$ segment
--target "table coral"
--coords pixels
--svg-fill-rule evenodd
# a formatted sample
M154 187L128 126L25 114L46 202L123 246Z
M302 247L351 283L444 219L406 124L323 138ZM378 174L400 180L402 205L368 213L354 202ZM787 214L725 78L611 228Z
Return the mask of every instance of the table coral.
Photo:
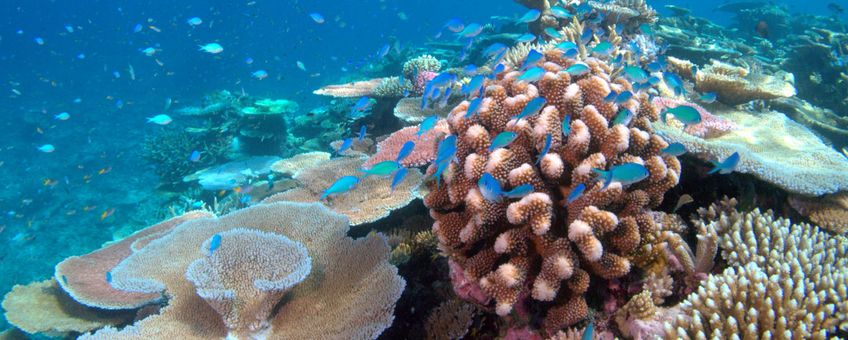
M695 75L695 89L700 92L716 92L717 100L728 105L736 105L746 103L753 100L760 100L790 97L796 94L795 89L791 82L781 77L751 72L746 68L713 60L712 64L707 65L698 70Z
M159 314L148 316L122 329L107 327L82 338L89 339L150 339L154 338L199 339L222 338L229 334L223 319L198 293L185 274L192 263L209 256L208 239L234 229L243 228L280 235L303 245L312 261L312 271L303 281L292 288L267 321L270 327L250 336L285 339L374 338L392 323L394 306L406 283L397 274L396 268L388 263L389 249L384 239L377 234L355 240L346 236L348 229L347 219L316 203L277 202L257 205L217 218L192 220L179 225L167 235L154 241L119 264L113 271L112 285L116 288L131 291L166 294L170 298ZM246 270L254 266L234 268L234 275L257 275ZM225 251L228 236L222 236L221 247L215 251Z
M293 176L297 175L301 170L312 167L330 159L331 154L324 152L317 151L315 152L309 152L295 155L295 156L277 161L271 165L271 170L284 175Z
M392 211L406 206L416 198L418 188L423 178L421 172L416 169L409 169L407 176L392 192L390 187L391 179L372 176L362 178L355 188L347 193L329 198L326 205L334 211L346 215L350 220L351 225L355 226L376 221L389 215ZM358 176L362 174L364 158L356 157L342 157L329 160L303 170L294 177L301 185L297 188L268 197L265 202L287 201L300 202L318 202L323 191L329 187L338 179L344 176Z
M417 124L421 122L429 116L436 115L442 118L446 117L451 108L447 106L444 108L440 108L436 105L422 109L421 104L422 98L419 97L402 98L396 105L393 111L395 117L396 117L406 124Z
M368 96L372 94L377 87L386 79L384 78L376 78L373 79L342 84L332 85L325 86L312 92L315 94L340 98Z
M537 85L516 80L519 71L506 72L487 82L484 98L478 115L466 117L467 101L458 105L447 118L451 134L457 136L457 163L448 164L441 187L436 181L428 182L429 193L424 199L435 221L433 229L445 253L463 269L465 277L477 282L485 294L495 300L494 311L503 316L527 303L539 307L544 315L543 326L550 335L585 318L589 309L584 297L591 277L610 279L621 277L630 271L631 263L628 257L641 243L640 235L656 228L649 210L662 202L665 191L677 184L681 165L676 158L659 154L669 144L652 132L651 121L658 119L658 112L644 92L619 105L602 100L611 91L633 90L629 81L609 75L612 68L604 62L593 58L584 59L591 72L575 77L561 71L576 62L550 50L539 63L547 72ZM605 169L627 162L645 164L650 176L642 182L626 186L616 181L604 189L592 172L592 168ZM520 199L486 200L476 185L483 172L491 174L507 190L523 184L532 184L534 192ZM517 121L513 119L532 98L543 96L548 104L539 114ZM518 136L508 148L489 149L492 137L503 131L515 132ZM610 125L609 121L624 107L636 115L629 125ZM586 185L586 192L570 204L564 200L580 183ZM541 158L539 151L548 133L552 136L551 151ZM561 123L567 114L571 116L570 133L564 137ZM436 166L431 164L426 173L433 174Z
M689 152L707 161L723 160L735 152L739 153L741 159L735 171L749 174L776 185L788 191L804 195L815 196L848 189L848 159L823 143L818 137L803 126L790 120L782 113L771 111L755 113L720 106L713 113L737 124L739 128L718 137L707 139L700 138L683 132L680 128L657 122L652 125L670 142L681 142Z

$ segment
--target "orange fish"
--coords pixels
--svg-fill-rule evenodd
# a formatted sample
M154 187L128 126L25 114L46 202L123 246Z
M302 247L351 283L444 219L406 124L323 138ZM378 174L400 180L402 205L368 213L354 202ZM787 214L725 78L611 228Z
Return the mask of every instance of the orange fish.
M112 170L112 167L110 165L109 167L103 168L99 170L98 169L98 174L101 175L108 173Z
M115 212L115 208L110 208L102 213L100 217L101 222L102 221L106 218L110 216Z
M242 188L240 187L236 187L232 190L236 193L240 193L242 190Z

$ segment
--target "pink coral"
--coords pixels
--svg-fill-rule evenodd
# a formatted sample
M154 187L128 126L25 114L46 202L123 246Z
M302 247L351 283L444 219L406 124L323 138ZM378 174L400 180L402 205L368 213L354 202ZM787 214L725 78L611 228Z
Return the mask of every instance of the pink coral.
M437 76L438 76L438 72L426 71L420 71L417 75L414 84L414 93L423 93L423 90L427 83Z
M437 149L440 135L449 133L449 129L447 123L443 119L438 121L433 129L421 135L420 139L417 135L418 127L414 126L407 127L393 133L387 138L379 143L377 147L377 153L367 160L362 166L367 168L383 161L390 160L395 160L404 143L411 141L415 142L415 146L413 150L401 163L404 167L415 167L424 166L435 159Z
M451 280L454 291L461 299L478 303L484 305L489 302L490 298L485 294L477 283L467 278L462 267L453 260L449 260L449 267Z
M738 128L737 124L728 120L714 115L702 107L693 103L664 97L656 97L651 101L661 111L667 109L676 107L682 105L690 106L694 108L700 113L702 122L697 124L686 127L685 132L691 135L703 138L713 138L718 137L730 131Z

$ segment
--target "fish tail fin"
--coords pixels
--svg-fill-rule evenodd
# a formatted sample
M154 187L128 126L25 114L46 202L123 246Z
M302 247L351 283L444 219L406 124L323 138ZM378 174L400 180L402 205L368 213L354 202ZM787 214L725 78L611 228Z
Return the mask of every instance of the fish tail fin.
M612 171L605 171L598 169L592 169L599 177L600 180L601 178L604 182L604 184L601 190L605 190L612 181Z
M722 168L720 166L716 165L716 166L706 174L711 175L720 171L721 171Z

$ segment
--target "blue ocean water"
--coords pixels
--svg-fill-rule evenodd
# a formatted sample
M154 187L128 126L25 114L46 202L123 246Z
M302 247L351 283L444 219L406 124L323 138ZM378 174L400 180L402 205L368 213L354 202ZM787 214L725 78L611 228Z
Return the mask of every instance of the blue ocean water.
M517 18L527 8L508 0L442 1L438 0L282 1L245 0L233 1L117 1L91 0L80 3L47 0L25 1L6 0L0 3L0 112L3 137L0 141L0 268L0 296L9 291L13 284L45 279L53 275L53 266L63 258L88 252L168 215L166 211L155 211L173 201L175 195L162 188L154 168L142 155L144 138L160 133L165 127L148 123L146 119L179 107L201 105L203 99L218 90L258 97L283 98L297 102L304 111L327 104L329 99L313 95L312 91L325 85L374 76L390 76L370 69L381 62L380 49L426 48L451 17L470 22L488 23L495 16ZM662 14L670 14L664 4L690 8L693 16L703 17L723 25L732 25L731 13L713 10L723 1L648 1ZM803 1L779 1L792 13L831 16L827 0ZM218 42L224 50L216 55L198 51L199 45ZM56 151L45 153L36 149L45 144L53 145ZM309 13L320 13L325 22L318 24ZM252 74L263 69L268 77L260 80ZM64 120L53 117L65 111L71 118ZM187 20L197 17L202 22L193 26ZM8 325L1 319L0 330Z

